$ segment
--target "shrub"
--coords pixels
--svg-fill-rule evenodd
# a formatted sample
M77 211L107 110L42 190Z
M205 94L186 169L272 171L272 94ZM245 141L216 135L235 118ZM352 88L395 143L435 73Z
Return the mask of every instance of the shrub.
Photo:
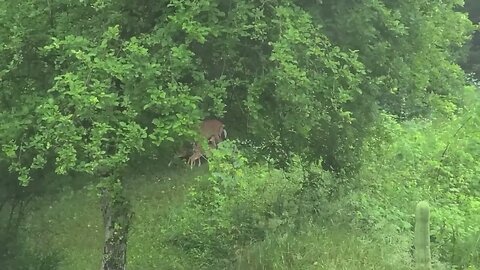
M170 235L170 242L198 259L202 266L224 266L230 263L234 256L244 245L261 240L281 227L292 226L298 209L295 196L301 188L301 172L296 165L287 173L281 170L275 169L267 164L261 165L249 165L248 161L236 148L235 143L229 142L223 142L218 150L214 150L209 160L210 173L206 176L197 178L197 184L190 191L187 197L186 207L176 217L176 229Z

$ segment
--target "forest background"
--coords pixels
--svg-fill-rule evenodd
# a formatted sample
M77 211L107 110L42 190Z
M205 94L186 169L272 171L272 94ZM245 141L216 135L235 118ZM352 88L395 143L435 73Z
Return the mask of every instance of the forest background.
M361 0L258 0L250 1L178 0L164 1L88 0L0 1L0 269L99 269L192 269L414 269L413 248L415 204L424 199L431 207L430 239L433 269L480 269L480 36L477 30L480 19L480 2L476 0ZM191 169L180 162L172 167L167 166L179 146L196 138L195 126L204 118L222 118L229 137L210 153L207 164Z

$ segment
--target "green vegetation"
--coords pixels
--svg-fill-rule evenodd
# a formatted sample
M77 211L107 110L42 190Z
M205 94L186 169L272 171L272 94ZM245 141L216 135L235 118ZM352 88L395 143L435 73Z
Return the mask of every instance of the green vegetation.
M227 1L199 0L145 0L19 1L0 1L0 269L99 269L109 270L146 269L414 269L418 253L432 269L480 269L480 105L478 21L479 5L474 0L416 1L283 0ZM169 163L179 148L198 142L205 150L207 143L197 130L200 121L211 118L222 119L229 136L208 154L208 163L191 169L180 161ZM429 201L429 217L420 215L426 211L418 201Z

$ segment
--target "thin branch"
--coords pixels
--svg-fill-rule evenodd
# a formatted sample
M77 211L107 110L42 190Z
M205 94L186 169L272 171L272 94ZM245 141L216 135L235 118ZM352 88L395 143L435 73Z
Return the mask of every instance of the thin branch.
M441 163L445 160L444 159L449 148L452 143L453 139L457 136L460 130L465 127L468 122L474 117L472 116L470 116L463 122L461 126L457 129L452 138L447 144L440 158L440 164ZM435 179L435 182L438 182L439 177L440 173L441 165L440 165L437 170L437 175Z

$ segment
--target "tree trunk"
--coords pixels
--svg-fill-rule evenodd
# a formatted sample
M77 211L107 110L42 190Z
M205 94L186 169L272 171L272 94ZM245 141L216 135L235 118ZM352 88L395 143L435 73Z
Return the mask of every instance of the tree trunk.
M123 188L119 180L111 176L105 178L104 185L100 188L101 194L101 207L103 216L105 237L102 264L101 270L126 270L126 265L127 239L130 222L132 215L131 209L128 200L123 194Z

